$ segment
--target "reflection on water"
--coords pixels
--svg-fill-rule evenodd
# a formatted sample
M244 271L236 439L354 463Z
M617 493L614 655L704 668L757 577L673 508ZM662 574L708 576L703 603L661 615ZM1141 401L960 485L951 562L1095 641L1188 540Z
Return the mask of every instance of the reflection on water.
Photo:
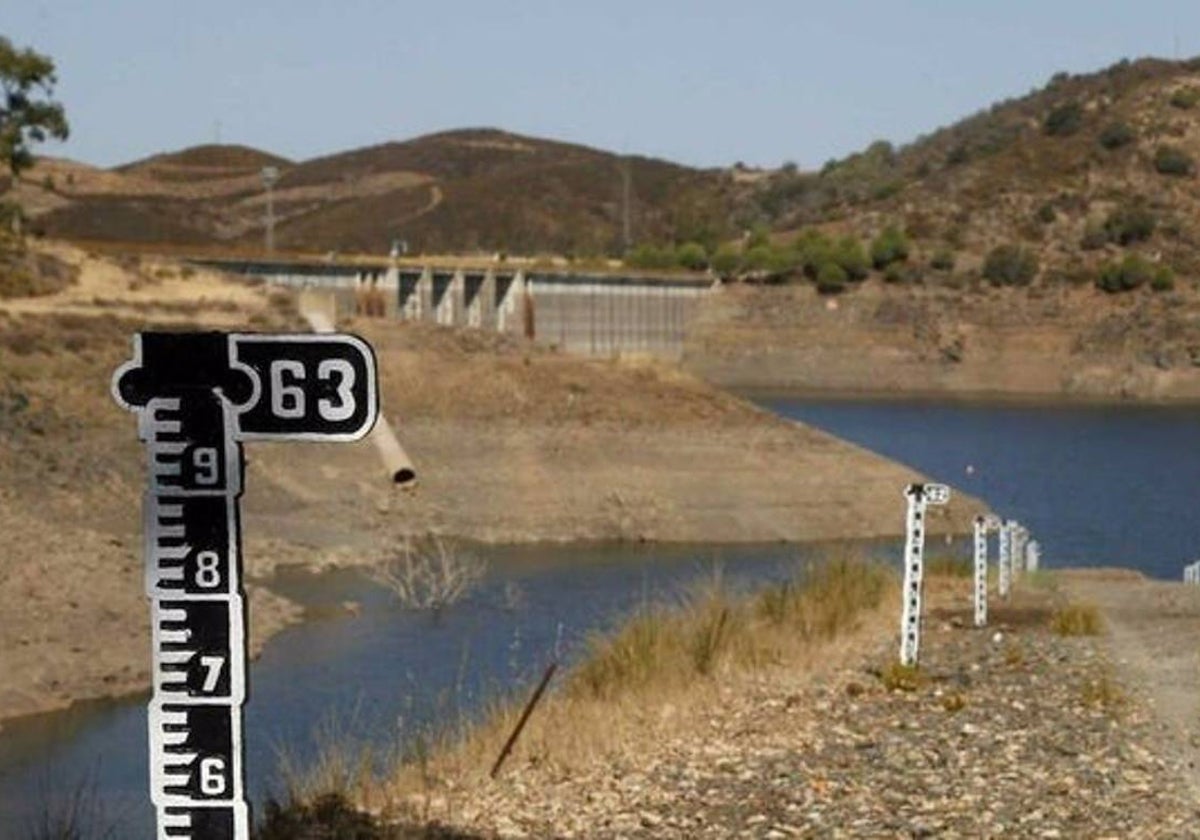
M315 574L293 569L282 570L273 587L308 607L308 619L273 639L250 670L250 698L246 707L247 777L252 802L281 791L277 771L282 750L300 768L316 759L321 731L385 752L409 746L435 725L468 721L490 697L526 689L559 645L568 661L579 654L589 633L609 628L641 603L677 598L694 582L719 568L730 586L744 587L788 576L803 553L820 554L820 549L775 545L754 548L620 546L478 548L489 559L490 571L481 588L437 617L399 610L388 592L353 570ZM42 808L51 790L62 794L91 779L105 812L122 826L117 837L151 837L154 816L148 800L145 697L88 706L18 722L0 733L0 837L26 837L22 825Z

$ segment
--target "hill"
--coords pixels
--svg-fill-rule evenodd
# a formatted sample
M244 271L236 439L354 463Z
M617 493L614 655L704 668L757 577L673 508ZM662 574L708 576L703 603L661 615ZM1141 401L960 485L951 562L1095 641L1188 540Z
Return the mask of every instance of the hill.
M624 217L625 173L628 169L630 222L638 239L657 241L700 236L712 241L731 232L725 210L732 181L722 172L698 170L646 157L623 157L584 146L521 136L493 129L466 129L377 145L297 163L249 147L205 145L154 156L105 171L61 161L44 161L24 178L17 191L42 232L63 238L187 244L224 242L252 247L262 242L266 200L260 174L262 166L276 166L282 174L274 190L277 244L288 249L385 252L395 238L405 241L411 251L536 251L596 255L621 252Z
M842 160L829 162L819 173L777 172L753 195L754 214L785 238L801 227L815 225L869 239L889 224L897 226L911 240L906 269L888 279L960 286L986 275L994 283L1093 283L1105 268L1137 254L1130 279L1116 272L1109 279L1112 290L1149 283L1160 266L1175 276L1194 277L1199 269L1193 245L1197 238L1196 162L1200 157L1200 60L1181 62L1146 59L1121 62L1097 73L1073 76L1058 73L1046 86L1026 96L1000 103L898 150L884 140ZM1015 262L1018 249L1032 258L1027 271L1007 271L1001 258L985 273L986 257L1000 246L1011 246L996 256Z

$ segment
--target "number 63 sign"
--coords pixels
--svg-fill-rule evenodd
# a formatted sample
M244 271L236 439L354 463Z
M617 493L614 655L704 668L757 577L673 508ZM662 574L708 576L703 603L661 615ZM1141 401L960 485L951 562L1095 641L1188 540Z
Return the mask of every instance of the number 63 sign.
M242 707L246 697L245 628L239 514L244 468L242 440L301 440L352 441L368 434L379 412L375 358L369 346L358 337L332 334L294 335L147 332L134 337L134 359L120 367L113 376L113 396L121 406L138 414L139 436L147 447L148 481L144 502L146 585L152 613L154 689L149 705L151 797L157 812L159 839L242 840L249 837L249 814L244 795Z

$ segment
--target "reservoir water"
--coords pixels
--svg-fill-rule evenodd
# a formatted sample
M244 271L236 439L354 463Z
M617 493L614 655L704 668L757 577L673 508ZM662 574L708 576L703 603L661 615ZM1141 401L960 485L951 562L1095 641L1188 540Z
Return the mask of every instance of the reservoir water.
M1183 565L1200 558L1200 407L1176 407L898 401L799 400L795 398L760 396L759 402L783 415L806 422L911 466L986 501L998 514L1024 522L1041 543L1043 564L1057 567L1117 565L1135 568L1157 578L1180 579Z
M308 607L308 619L274 638L251 668L251 696L246 708L247 776L253 801L280 791L279 758L283 746L301 768L316 758L322 734L381 745L411 745L430 730L431 722L470 719L488 697L527 689L557 646L568 660L580 653L587 634L609 628L642 603L676 597L719 565L733 586L749 586L785 576L804 557L819 557L824 548L809 546L620 546L478 548L489 562L489 574L479 590L438 617L401 611L388 593L355 571L314 574L286 569L272 586ZM982 498L1001 514L1022 520L1040 538L1047 566L1121 564L1161 577L1177 578L1184 563L1200 555L1200 408L1057 406L906 401L870 402L796 400L785 396L757 396L761 404L880 452ZM61 812L76 794L96 822L120 838L152 837L153 815L147 799L145 697L132 697L14 722L0 731L0 840L30 837L29 823L47 808ZM879 544L874 550L890 556L896 548ZM897 517L902 516L901 488L897 488Z

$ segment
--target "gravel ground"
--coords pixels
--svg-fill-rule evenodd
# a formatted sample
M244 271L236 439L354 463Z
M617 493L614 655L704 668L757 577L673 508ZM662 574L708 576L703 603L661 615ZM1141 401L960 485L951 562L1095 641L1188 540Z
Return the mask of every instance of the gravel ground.
M516 765L497 781L460 792L447 820L465 830L498 837L784 838L789 837L1195 837L1198 815L1184 756L1164 747L1164 730L1142 690L1131 687L1113 666L1109 637L1058 637L1048 629L1047 593L1027 592L1010 607L994 609L990 628L973 630L968 611L936 610L926 622L919 684L906 690L884 685L896 651L884 632L860 656L830 664L814 675L776 671L730 682L712 704L666 738L647 733L643 748L573 772Z

